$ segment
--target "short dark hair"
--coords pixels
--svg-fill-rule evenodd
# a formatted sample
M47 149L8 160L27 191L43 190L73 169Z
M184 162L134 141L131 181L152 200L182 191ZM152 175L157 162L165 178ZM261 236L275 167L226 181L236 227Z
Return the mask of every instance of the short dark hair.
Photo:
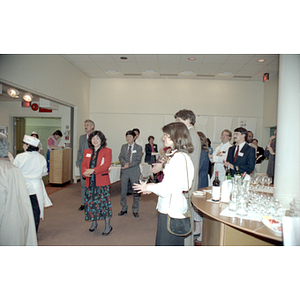
M245 141L246 141L248 136L248 132L247 129L246 129L242 127L239 127L235 129L234 132L240 132L240 133L245 135Z
M140 135L140 130L138 128L134 128L134 129L131 130L133 131L137 131Z
M32 133L31 136L36 136L37 139L39 139L39 137L37 133Z
M39 147L36 147L32 145L27 144L29 143L21 142L24 144L28 145L28 149L27 147L26 152L30 152L39 151Z
M255 138L252 140L255 141L253 140L257 141L258 144L258 140Z
M107 140L104 134L100 131L96 131L98 130L94 131L89 135L88 140L88 144L89 148L93 149L94 147L92 143L92 138L97 135L101 140L101 147L104 148L105 148L107 144Z
M53 135L57 135L61 137L63 136L62 132L60 130L56 130L53 134Z
M125 135L125 136L130 135L132 135L134 138L136 136L135 132L132 130L128 130Z
M180 118L183 120L191 119L190 120L190 122L193 126L196 122L196 117L193 111L185 109L178 111L174 116L175 119L179 117Z
M154 136L150 135L148 138L148 143L152 137L153 141L155 139Z

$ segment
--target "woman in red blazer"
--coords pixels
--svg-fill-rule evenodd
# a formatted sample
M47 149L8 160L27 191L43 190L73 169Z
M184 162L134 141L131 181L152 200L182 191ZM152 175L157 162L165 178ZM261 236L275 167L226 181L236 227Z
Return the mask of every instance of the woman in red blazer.
M97 220L101 219L105 219L105 229L102 235L107 236L113 229L110 225L110 218L112 215L112 208L110 198L110 186L109 169L111 164L112 154L112 150L106 147L107 143L104 134L100 131L93 131L89 136L88 141L89 149L84 150L84 155L82 165L82 173L86 180L85 185L86 189L85 194L85 220L93 221L89 231L93 232L98 227Z

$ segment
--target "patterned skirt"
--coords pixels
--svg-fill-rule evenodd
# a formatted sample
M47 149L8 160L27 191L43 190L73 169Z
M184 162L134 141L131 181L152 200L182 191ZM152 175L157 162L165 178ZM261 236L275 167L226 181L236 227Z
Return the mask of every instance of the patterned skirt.
M86 188L85 195L85 220L93 221L96 220L101 219L105 219L112 216L112 208L110 198L110 186L108 185L106 186L99 186L101 187L94 186L90 186Z

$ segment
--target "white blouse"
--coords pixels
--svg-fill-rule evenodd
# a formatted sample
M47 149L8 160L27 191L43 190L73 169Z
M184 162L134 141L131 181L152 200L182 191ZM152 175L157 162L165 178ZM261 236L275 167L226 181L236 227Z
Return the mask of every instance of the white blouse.
M187 191L191 188L194 175L194 169L192 161L189 155L181 152L176 152L166 165L164 169L164 177L162 182L155 184L151 184L147 186L147 190L153 192L159 196L157 205L157 209L160 213L167 214L174 218L184 218L184 214L187 210L187 201L182 191ZM187 169L188 171L188 177L187 174Z

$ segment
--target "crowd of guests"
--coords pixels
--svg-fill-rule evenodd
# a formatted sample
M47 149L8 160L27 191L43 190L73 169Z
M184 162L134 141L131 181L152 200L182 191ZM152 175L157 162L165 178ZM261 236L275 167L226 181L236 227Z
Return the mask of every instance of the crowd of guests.
M182 218L187 209L190 200L187 191L193 192L210 185L214 178L215 171L219 171L219 178L221 182L226 180L225 169L229 169L233 177L237 165L241 173L245 172L249 174L255 170L259 173L261 164L265 157L269 158L267 175L274 179L275 154L276 150L276 131L271 137L265 150L258 146L258 140L253 138L253 133L242 127L236 128L233 133L233 144L231 144L232 134L227 128L221 132L221 143L213 151L210 140L203 133L195 129L196 115L190 110L182 109L174 115L174 122L166 125L162 128L162 132L164 147L160 150L154 142L154 136L149 136L147 145L143 145L139 140L140 132L138 128L125 132L126 143L121 146L119 157L121 168L120 178L121 182L121 210L117 216L122 216L128 213L127 195L132 194L133 198L131 210L134 217L139 218L139 197L141 193L145 194L154 193L158 196L157 208L158 212L158 219L155 245L186 245L193 244L192 235L201 242L202 224L202 215L196 208L192 208L194 227L193 234L185 237L172 235L167 229L167 215L174 218ZM19 210L13 209L16 216L15 224L9 228L25 227L27 232L9 241L8 227L3 223L7 218L7 210L1 210L1 217L0 240L1 244L35 245L40 219L44 218L44 207L52 205L45 189L42 177L48 174L49 166L50 150L59 148L59 138L63 133L58 129L47 140L47 161L41 153L43 149L37 133L33 132L30 136L25 135L23 141L24 152L17 155L12 165L8 153L9 145L6 135L0 134L0 175L6 178L15 178L15 187L9 186L1 181L1 207L7 205L3 195L7 195L15 201L19 202L18 206ZM88 119L84 123L86 133L80 136L76 165L80 168L81 190L81 203L79 210L84 211L86 221L91 221L90 232L94 232L98 226L98 220L104 220L103 236L109 235L113 229L110 223L112 215L112 207L110 197L110 187L109 170L112 159L112 150L107 147L107 141L104 133L96 129L93 121ZM142 157L145 153L144 161L151 166L150 173L154 174L152 182L140 183ZM35 225L35 235L33 236L32 225ZM16 177L22 183L17 185ZM6 189L11 192L2 192Z

